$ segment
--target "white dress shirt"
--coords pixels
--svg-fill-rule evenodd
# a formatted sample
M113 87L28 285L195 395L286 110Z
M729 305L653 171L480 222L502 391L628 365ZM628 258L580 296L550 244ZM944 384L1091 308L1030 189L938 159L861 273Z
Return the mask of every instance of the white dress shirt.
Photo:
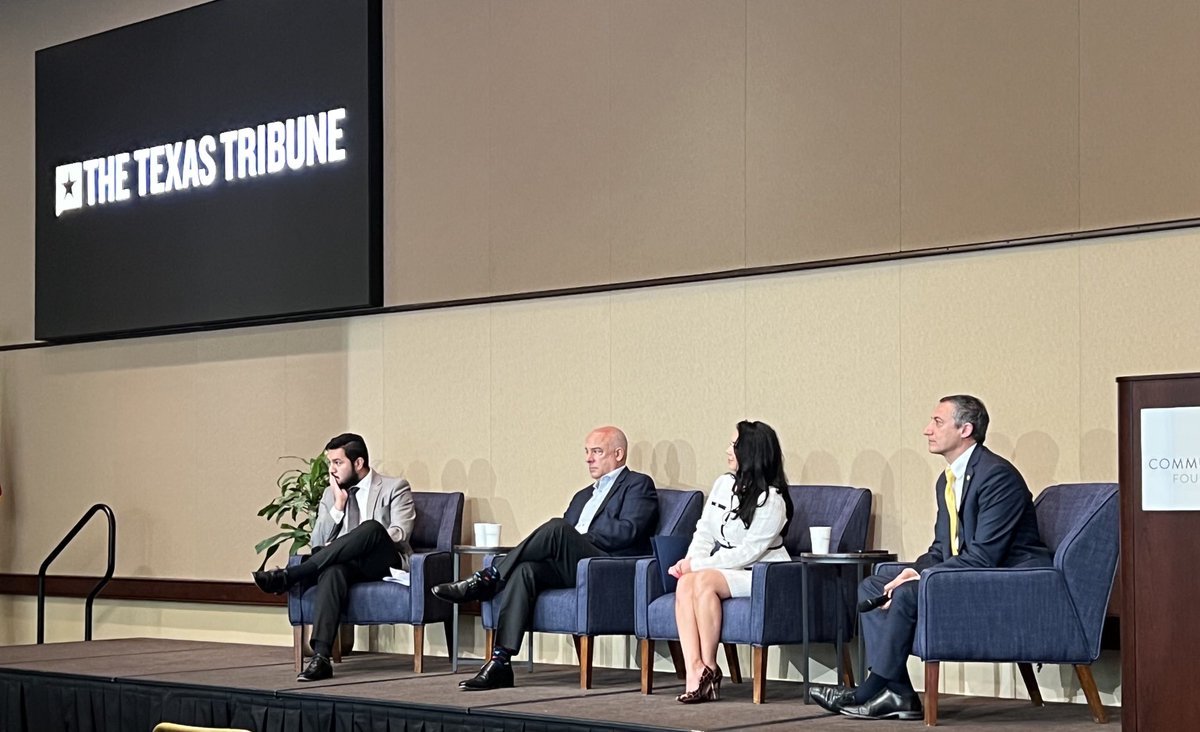
M621 466L598 479L591 496L582 509L579 519L575 526L576 530L582 534L587 533L591 523L611 489L617 477L626 467Z
M370 468L367 473L357 484L358 490L354 496L359 508L359 516L360 522L371 519L368 506L368 497L369 489L373 479L373 472ZM345 515L345 511L331 508L329 514L335 523L341 523ZM348 532L342 531L343 534Z

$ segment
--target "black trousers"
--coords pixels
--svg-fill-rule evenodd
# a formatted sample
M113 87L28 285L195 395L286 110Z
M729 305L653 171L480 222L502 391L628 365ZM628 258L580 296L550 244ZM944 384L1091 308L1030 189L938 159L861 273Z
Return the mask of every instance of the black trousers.
M499 607L495 645L517 652L520 648L522 639L531 627L533 610L538 594L544 590L574 587L576 583L576 567L580 560L591 557L607 556L607 552L597 548L564 519L555 518L538 527L534 532L494 565L506 584L504 592L498 599Z
M896 681L908 679L907 660L912 651L918 614L918 592L920 580L914 580L900 585L893 590L889 610L878 609L862 614L861 619L864 639L866 643L867 663L872 672L889 680ZM858 595L860 601L876 597L883 593L883 587L893 578L874 575L865 579L859 586Z
M297 583L311 580L315 575L317 586L311 644L314 652L327 656L331 653L341 614L350 585L360 582L379 580L388 575L390 567L403 567L403 556L399 553L383 525L374 520L366 520L348 533L337 538L298 566L288 570L291 579Z

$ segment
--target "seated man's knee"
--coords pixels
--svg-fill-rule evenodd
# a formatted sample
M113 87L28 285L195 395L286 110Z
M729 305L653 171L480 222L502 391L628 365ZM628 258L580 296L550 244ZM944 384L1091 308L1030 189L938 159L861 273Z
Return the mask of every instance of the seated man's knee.
M885 585L891 580L881 575L873 575L865 578L860 584L858 588L858 596L859 600L864 600L871 599L883 594Z
M891 595L893 608L900 607L915 607L918 599L919 585L919 580L915 580L903 583L894 588Z

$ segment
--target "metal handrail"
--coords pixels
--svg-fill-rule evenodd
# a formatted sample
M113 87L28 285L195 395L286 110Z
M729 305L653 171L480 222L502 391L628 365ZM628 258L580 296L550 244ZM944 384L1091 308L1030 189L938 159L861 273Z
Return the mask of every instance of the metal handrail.
M108 556L106 573L89 594L86 599L85 614L85 641L92 640L93 603L95 598L112 577L114 572L116 524L113 510L107 504L95 504L77 523L43 562L38 572L38 611L37 644L44 644L45 622L45 582L47 569L69 543L98 511L104 511L108 520Z

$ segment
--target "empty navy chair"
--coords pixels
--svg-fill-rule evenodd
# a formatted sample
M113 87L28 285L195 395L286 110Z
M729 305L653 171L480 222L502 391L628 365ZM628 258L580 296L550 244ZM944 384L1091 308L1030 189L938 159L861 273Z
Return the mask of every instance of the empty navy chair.
M449 604L434 597L431 592L433 585L453 581L451 548L459 536L464 499L462 492L442 493L413 491L417 515L410 543L412 548L409 586L383 580L351 585L341 623L353 625L408 624L413 626L414 648L414 672L423 672L424 626L436 622L444 622L449 640L452 609ZM288 594L289 619L294 628L294 647L297 672L302 668L302 626L313 622L315 581L291 587ZM340 643L334 642L334 661L340 660ZM289 565L300 562L300 557L293 557Z
M768 646L802 643L801 568L799 561L758 563L752 569L752 595L747 598L733 598L723 601L721 641L726 647L732 680L741 680L730 645L747 644L753 646L753 702L764 702ZM871 492L866 489L837 486L790 486L794 515L783 543L793 557L810 550L809 526L831 526L830 552L859 552L865 548L871 508ZM640 652L643 694L652 692L654 645L656 640L679 641L674 609L675 595L664 591L656 559L638 560L635 582L635 633L641 642ZM846 641L853 629L853 604L848 596L851 583L838 578L835 567L810 567L810 640L820 642ZM842 637L838 639L837 596L843 593Z
M925 724L936 725L940 661L1016 662L1034 705L1043 704L1031 664L1038 663L1073 664L1096 723L1108 722L1089 666L1099 657L1102 629L1115 574L1119 548L1119 511L1118 486L1114 483L1056 485L1045 489L1034 502L1042 541L1055 553L1052 568L928 569L923 575L918 597L919 613L913 652L925 662ZM881 565L881 572L897 573L902 565Z
M578 562L576 587L544 591L539 595L535 605L531 629L535 632L567 634L574 636L580 664L580 687L588 690L592 683L593 637L600 635L631 635L634 631L634 575L638 557L593 557ZM701 514L704 497L701 491L658 488L657 492L659 507L659 524L654 535L691 536ZM482 603L483 626L486 630L486 645L489 652L493 644L498 612L497 599ZM494 557L485 558L485 565L490 566Z

